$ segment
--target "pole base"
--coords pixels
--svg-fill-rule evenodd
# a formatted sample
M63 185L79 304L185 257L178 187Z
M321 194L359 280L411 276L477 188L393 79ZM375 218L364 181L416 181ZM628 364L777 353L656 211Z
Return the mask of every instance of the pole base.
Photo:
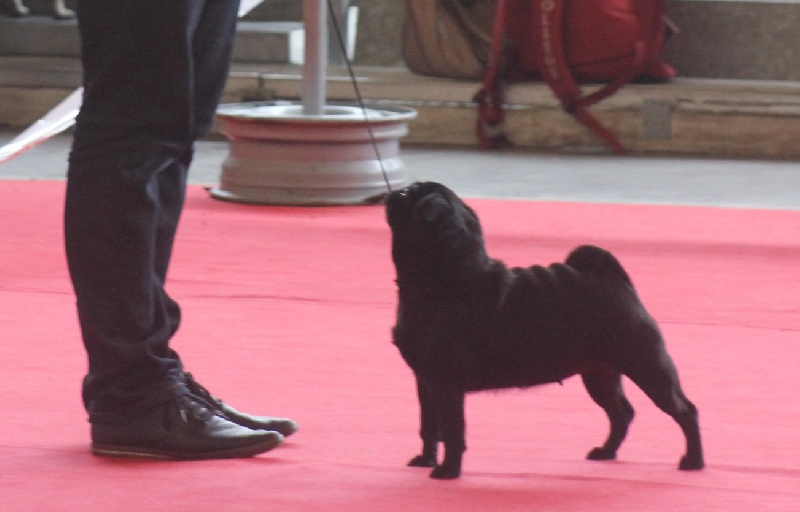
M416 111L408 107L386 106L362 108L348 105L326 105L321 115L303 115L303 105L281 102L256 102L224 105L219 108L217 115L223 132L230 140L230 152L223 164L219 187L210 189L211 196L217 199L253 204L294 205L346 205L373 204L380 201L390 190L402 188L408 181L400 154L399 140L408 133L407 122L416 117Z

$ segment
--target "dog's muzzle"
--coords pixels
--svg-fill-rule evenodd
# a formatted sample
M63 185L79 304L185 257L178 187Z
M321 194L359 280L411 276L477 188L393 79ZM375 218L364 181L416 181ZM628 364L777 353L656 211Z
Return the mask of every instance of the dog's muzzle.
M413 192L419 188L419 184L417 183L413 183L398 191L397 194L403 198L407 198L413 194Z

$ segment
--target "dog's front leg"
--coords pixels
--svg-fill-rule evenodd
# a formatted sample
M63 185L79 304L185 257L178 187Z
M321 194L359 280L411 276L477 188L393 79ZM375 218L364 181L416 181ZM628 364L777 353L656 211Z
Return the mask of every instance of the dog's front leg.
M457 386L436 384L430 388L436 397L436 402L439 407L441 432L445 450L444 460L442 464L434 468L430 476L437 479L452 479L460 477L463 453L466 449L465 438L465 423L464 408L465 394L463 390Z
M422 454L416 456L409 461L408 465L414 467L436 467L437 463L438 444L441 438L440 423L440 409L435 396L432 392L430 386L417 376L417 391L420 408L420 436L423 442Z

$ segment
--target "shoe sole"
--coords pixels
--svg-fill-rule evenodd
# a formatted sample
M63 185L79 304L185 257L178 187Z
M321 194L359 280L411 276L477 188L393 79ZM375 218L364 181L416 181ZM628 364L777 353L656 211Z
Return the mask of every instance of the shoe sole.
M91 450L94 455L105 457L142 459L161 460L206 460L219 459L246 458L261 454L271 450L282 444L284 438L278 434L260 442L245 446L207 452L184 452L173 450L165 450L156 448L116 445L92 443Z

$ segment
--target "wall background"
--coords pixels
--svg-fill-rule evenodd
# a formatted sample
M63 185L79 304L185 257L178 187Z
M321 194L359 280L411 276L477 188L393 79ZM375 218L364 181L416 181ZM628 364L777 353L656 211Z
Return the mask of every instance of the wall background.
M665 59L677 68L680 75L686 77L800 81L800 22L800 2L795 0L667 0L668 15L681 30L681 34L668 42L664 52ZM402 66L401 37L405 0L352 0L351 4L360 6L360 15L357 42L356 65ZM266 0L245 19L281 21L302 19L302 0ZM50 12L52 0L24 0L35 14L46 14ZM75 0L68 0L67 5L74 7Z

